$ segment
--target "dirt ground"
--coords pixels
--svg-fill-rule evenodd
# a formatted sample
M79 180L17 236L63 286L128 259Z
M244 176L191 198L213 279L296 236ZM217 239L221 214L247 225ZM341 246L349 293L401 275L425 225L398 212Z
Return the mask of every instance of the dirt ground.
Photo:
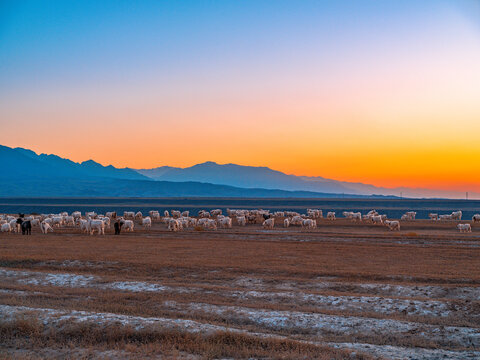
M297 227L264 230L258 225L213 231L168 232L163 223L155 223L150 231L137 227L134 232L115 236L110 229L105 236L81 234L77 229L60 229L46 236L34 228L32 236L0 233L0 358L38 359L89 358L115 359L146 358L267 358L342 359L346 358L439 359L480 359L480 225L474 225L472 233L460 234L454 224L421 220L402 223L402 232L390 232L385 227L352 223L341 219L334 222L320 221L317 230L303 231Z

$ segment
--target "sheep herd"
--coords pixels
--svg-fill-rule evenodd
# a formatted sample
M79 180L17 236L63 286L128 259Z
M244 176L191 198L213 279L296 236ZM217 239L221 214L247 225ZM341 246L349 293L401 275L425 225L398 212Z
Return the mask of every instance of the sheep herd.
M6 214L0 214L0 226L1 232L12 233L25 233L24 229L39 228L42 233L46 234L60 228L78 228L81 232L89 234L102 234L114 224L116 235L121 231L133 232L136 226L147 230L151 228L153 222L163 222L169 231L178 232L186 229L205 230L229 229L235 224L241 227L251 224L262 224L263 229L273 229L279 221L282 227L298 226L305 230L316 229L318 220L324 218L322 210L318 209L308 209L304 215L293 211L277 211L272 213L268 210L258 209L227 209L227 214L224 216L221 209L200 210L196 217L191 217L189 211L171 210L165 210L162 216L158 210L150 210L146 217L142 212L125 211L122 216L113 211L102 214L98 214L92 211L83 214L79 211L75 211L70 214L63 212L58 214L24 215L15 216ZM415 221L416 212L409 211L402 215L400 220L389 220L386 215L380 214L374 209L365 214L358 212L346 211L342 213L343 217L353 222L359 222L385 226L392 231L400 231L400 221ZM433 221L462 221L462 211L455 211L450 214L429 214L429 218ZM456 225L460 232L471 232L471 225L467 223L460 223ZM325 218L328 222L337 220L335 212L329 211ZM473 223L480 222L480 214L475 214L472 218Z

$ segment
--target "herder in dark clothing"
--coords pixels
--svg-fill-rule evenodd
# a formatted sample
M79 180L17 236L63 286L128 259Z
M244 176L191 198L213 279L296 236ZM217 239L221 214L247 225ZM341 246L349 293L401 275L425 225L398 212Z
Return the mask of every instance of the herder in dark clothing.
M123 224L124 223L119 220L121 219L119 219L114 223L115 235L119 235L121 231L121 228Z

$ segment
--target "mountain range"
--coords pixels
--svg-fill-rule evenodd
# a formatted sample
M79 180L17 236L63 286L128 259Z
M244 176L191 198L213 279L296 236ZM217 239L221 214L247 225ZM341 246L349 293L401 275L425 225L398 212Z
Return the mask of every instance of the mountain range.
M370 195L375 193L375 187L367 185L343 182L319 177L311 177L290 175L265 167L261 167L245 166L233 164L219 164L209 161L191 167L183 168L164 166L152 169L138 169L137 172L152 179L162 181L195 181L249 188L259 188L278 189L290 191L307 191L342 194L342 193L362 195Z
M12 148L0 145L0 159L3 169L0 173L0 196L16 197L21 196L86 196L161 197L193 197L197 196L220 197L292 197L315 198L354 197L397 197L402 193L407 197L426 197L461 198L465 193L423 189L399 188L392 189L377 187L372 185L334 180L321 177L313 177L290 175L265 167L257 167L232 164L219 164L210 161L184 168L165 166L149 169L117 168L111 165L104 166L92 160L79 163L55 155L39 154L25 148ZM472 198L480 196L472 193Z
M249 186L249 188L209 182L203 180L189 180L186 176L184 180L179 177L169 181L153 178L133 169L104 166L92 160L79 163L54 155L38 154L31 150L20 148L12 148L0 145L0 162L3 168L0 174L0 197L53 197L72 196L95 197L254 197L282 197L319 198L340 196L337 194L316 192L303 190L297 191ZM358 197L354 193L350 196Z
M465 192L404 187L390 188L378 187L374 185L334 180L321 177L316 177L289 175L266 167L257 167L232 164L218 164L214 162L207 162L184 168L165 166L150 169L137 169L136 171L152 179L160 181L197 181L248 188L258 187L270 189L277 189L289 191L305 191L327 193L332 193L343 196L350 196L393 196L397 197L402 196L410 198L465 198ZM470 198L480 198L480 194L471 192Z

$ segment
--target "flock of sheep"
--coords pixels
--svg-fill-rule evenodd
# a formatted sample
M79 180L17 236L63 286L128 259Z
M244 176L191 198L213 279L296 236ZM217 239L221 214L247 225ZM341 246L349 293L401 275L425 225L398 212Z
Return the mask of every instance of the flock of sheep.
M75 211L71 214L64 212L57 214L51 214L33 215L17 217L5 214L0 214L0 225L1 232L20 232L20 224L27 224L31 227L37 227L44 233L53 232L55 228L70 227L77 227L83 232L90 234L105 234L105 229L110 229L112 223L116 221L125 232L133 231L136 225L148 230L154 221L163 222L169 231L179 231L190 228L198 230L216 230L220 228L232 228L234 222L239 226L245 226L249 224L261 224L266 229L273 229L276 222L281 221L282 227L299 226L303 229L317 229L317 220L323 218L323 210L315 209L307 209L306 215L291 211L279 211L272 213L268 210L257 209L253 210L237 209L227 209L227 216L223 215L221 209L216 209L209 211L203 210L199 211L197 217L190 217L189 211L165 210L162 217L159 211L153 210L145 217L141 212L125 211L122 216L118 216L116 212L106 212L105 215L87 211L83 217L80 211ZM365 214L348 211L342 213L344 217L355 222L366 222L378 225L383 225L392 231L400 231L400 221L396 220L389 220L386 215L381 215L374 209ZM433 221L452 220L460 221L462 217L462 211L457 211L445 215L429 214L429 218ZM415 220L416 212L408 211L399 219L406 221ZM471 232L471 226L468 222L456 225L460 232ZM336 212L328 212L325 218L331 221L336 220ZM476 214L472 217L473 222L480 222L480 214Z

